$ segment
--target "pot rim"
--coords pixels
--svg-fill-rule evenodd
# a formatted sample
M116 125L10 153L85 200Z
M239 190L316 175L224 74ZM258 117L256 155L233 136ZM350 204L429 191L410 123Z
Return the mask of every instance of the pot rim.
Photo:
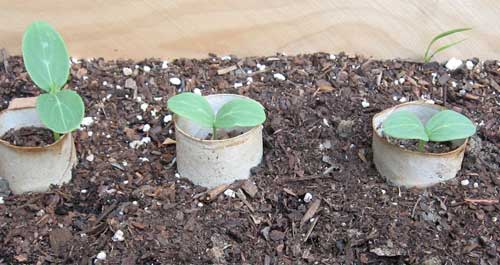
M263 125L261 124L253 127L247 131L237 136L225 139L219 140L208 140L197 138L189 134L177 126L177 120L181 118L183 118L176 114L174 114L173 117L174 124L175 126L175 130L191 140L202 143L222 143L237 140L251 134L255 131L259 130L263 128ZM250 98L242 95L234 94L222 93L224 94L213 94L204 96L204 97L208 97L229 96L243 98L248 99Z
M61 136L58 140L51 144L43 146L30 147L24 146L19 146L11 144L11 143L0 138L0 144L1 144L7 147L21 151L29 151L38 152L43 151L47 149L50 149L59 145L67 138L70 133L66 133L62 135ZM13 112L18 110L29 109L36 109L36 107L30 106L24 106L26 107L21 107L13 109L8 108L1 111L0 110L0 115L2 115L8 112Z
M449 109L443 106L429 103L422 100L417 101L413 101L397 105L386 109L376 114L372 118L372 123L373 137L377 138L384 144L389 145L394 148L398 149L399 151L414 154L412 155L439 157L448 156L463 152L465 149L469 138L465 138L463 144L452 150L447 152L441 153L420 152L416 151L409 150L401 147L397 145L391 144L386 138L381 136L377 131L375 122L375 118L387 112L392 111L401 107L411 105L431 106L436 107L443 110Z

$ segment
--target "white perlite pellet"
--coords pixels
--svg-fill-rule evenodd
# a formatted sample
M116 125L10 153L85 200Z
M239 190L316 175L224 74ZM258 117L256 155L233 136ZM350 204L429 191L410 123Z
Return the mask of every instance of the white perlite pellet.
M128 68L129 67L124 67L123 70L123 74L126 76L128 76L132 75L133 72L132 69Z
M114 235L113 234L112 240L116 242L117 241L122 242L120 241L124 241L124 234L121 230L117 230Z
M273 76L275 79L283 81L287 79L286 78L283 74L279 73L275 73Z
M445 66L447 69L452 71L457 69L464 63L460 60L455 58L451 58L446 64Z
M173 77L169 79L169 82L172 84L177 86L181 84L181 80L180 79L176 77Z

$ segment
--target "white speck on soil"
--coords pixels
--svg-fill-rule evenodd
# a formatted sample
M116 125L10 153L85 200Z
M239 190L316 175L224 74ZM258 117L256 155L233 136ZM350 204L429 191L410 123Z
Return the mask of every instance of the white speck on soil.
M405 82L405 78L401 77L399 80L399 83L402 84Z
M399 100L399 102L403 103L408 101L409 100L405 97L401 97Z
M461 60L455 58L452 58L446 63L445 67L449 70L453 71L459 68L463 63Z
M256 67L260 70L258 71L264 71L266 69L266 65L264 65L257 63Z
M146 124L144 125L142 130L144 131L142 132L148 132L151 128L152 127L148 124Z
M362 99L364 100L361 102L362 107L365 108L369 107L370 105L370 104L366 99Z
M398 97L397 96L393 96L393 100L396 101L398 101Z
M137 97L136 100L136 102L141 103L142 101L142 97Z
M150 160L148 158L144 157L140 157L139 160L141 162L149 162Z
M119 242L124 241L124 234L121 230L117 230L114 234L112 238L112 240L116 242L119 241Z
M469 70L473 70L474 66L474 63L472 61L468 60L466 63L466 68Z
M307 192L304 196L304 202L309 203L312 199L313 198L312 194L308 192L308 194Z
M451 84L453 88L457 87L457 83L454 81L452 81Z
M126 76L128 76L132 75L133 72L132 69L128 68L129 67L124 67L123 70L123 74Z
M145 112L149 106L149 104L147 103L142 103L140 107L142 111L144 111Z
M142 121L143 119L142 115L138 115L136 116L137 120Z
M92 125L94 122L94 121L93 117L84 117L82 120L81 125L83 126L87 126L87 127Z
M168 114L170 115L166 115L163 120L164 123L170 123L168 122L172 121L172 115Z
M103 81L102 84L103 86L107 86L108 84L108 82L107 81Z
M465 179L466 180L463 180L460 182L462 186L466 186L469 185L470 181L469 183L469 180Z
M193 91L193 93L198 95L202 95L202 93L200 89L198 88L194 88Z
M151 138L149 137L144 137L140 140L135 140L129 143L129 146L134 149L136 149L141 146L151 142Z
M181 84L181 80L180 79L176 77L173 77L169 79L169 82L172 84L177 86Z
M251 77L247 77L246 81L247 79L247 85L251 84L252 82L253 84L253 78Z
M157 112L159 112L155 109L154 109L150 111L151 115L155 118L157 118Z
M330 60L335 60L336 59L336 55L332 54L330 54L329 57Z
M4 204L5 203L3 197L0 196L0 204Z
M283 81L287 79L286 78L283 74L279 73L275 73L273 76L275 79Z
M83 189L80 191L82 194L86 194L88 191L89 190Z
M100 251L96 256L97 259L100 260L106 260L107 255L106 254L104 251Z
M175 173L175 176L176 178L180 178L181 177L179 173Z
M162 97L154 97L153 99L156 101L160 101L164 98Z
M143 70L145 73L149 73L151 70L151 68L149 66L145 65L144 67L143 65Z
M479 183L475 182L473 185L474 188L478 188L479 187Z
M163 61L161 67L163 69L167 69L168 67L168 61Z
M226 195L228 197L235 198L236 196L236 195L235 191L231 189L228 189L224 191L224 195Z
M498 218L496 217L492 217L492 220L495 224L497 222Z
M138 202L137 201L133 201L132 203L134 206L138 206Z
M323 124L328 127L330 127L330 125L327 119L325 118L323 118Z
M236 89L243 86L243 83L239 82L235 82L237 83L234 83L234 88Z
M196 205L201 208L202 206L203 208L203 203L200 202Z
M95 157L93 154L91 154L87 156L86 159L87 161L92 162L94 161Z
M223 61L230 61L231 60L231 56L227 55L226 56L222 56L221 59Z

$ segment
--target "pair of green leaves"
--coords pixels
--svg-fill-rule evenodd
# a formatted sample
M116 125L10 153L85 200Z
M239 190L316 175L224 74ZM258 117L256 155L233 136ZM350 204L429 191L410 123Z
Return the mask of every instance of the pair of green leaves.
M263 106L255 100L249 99L235 99L223 105L215 115L209 103L203 96L188 92L177 95L169 99L167 104L170 110L178 115L193 121L206 128L211 128L215 129L222 128L245 127L252 127L263 123L266 118Z
M22 44L22 50L24 63L29 75L33 81L38 87L46 92L38 97L36 107L38 113L41 120L48 128L57 133L67 133L77 129L80 125L84 115L84 104L82 99L76 92L68 90L62 90L68 79L69 75L70 65L68 52L65 44L60 34L51 26L45 22L33 22L27 29L24 34Z
M435 51L430 54L430 49L433 44L437 41L443 38L457 33L471 30L473 28L456 28L458 29L453 29L442 33L437 35L432 39L427 48L424 55L424 62L427 63L438 53L447 49L464 41L466 39L464 39L457 41L438 47Z
M474 134L476 130L476 128L472 122L465 116L456 112L449 110L444 110L439 112L430 118L424 126L418 117L414 113L404 110L400 110L391 114L383 123L383 132L392 137L400 139L415 139L427 142L429 141L442 142L466 138Z

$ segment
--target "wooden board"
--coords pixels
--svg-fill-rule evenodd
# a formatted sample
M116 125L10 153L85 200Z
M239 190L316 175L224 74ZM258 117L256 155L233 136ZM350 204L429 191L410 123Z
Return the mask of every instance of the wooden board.
M292 54L322 51L335 53L343 51L381 58L401 58L420 59L428 42L435 34L457 27L474 27L473 31L453 37L449 41L467 37L468 40L437 58L443 60L452 56L464 58L477 57L484 59L498 59L500 54L500 25L498 18L500 11L500 0L466 1L452 0L446 1L426 0L416 1L382 0L351 1L335 0L197 0L111 0L101 1L47 0L25 1L0 0L0 48L4 47L12 54L19 54L22 34L29 23L34 20L45 20L53 24L63 35L73 56L80 58L96 57L141 59L147 57L171 58L186 57L206 57L210 51L219 55L234 54L239 56L270 55L280 52Z

